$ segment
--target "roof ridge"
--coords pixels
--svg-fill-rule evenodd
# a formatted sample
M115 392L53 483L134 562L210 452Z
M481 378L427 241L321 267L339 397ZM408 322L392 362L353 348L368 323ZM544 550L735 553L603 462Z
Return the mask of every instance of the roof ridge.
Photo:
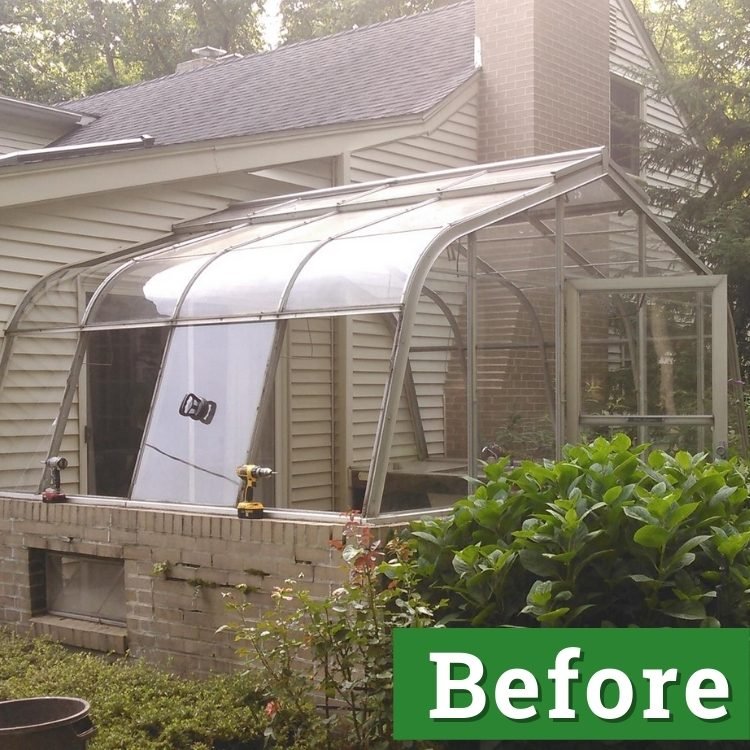
M314 37L287 44L283 44L273 49L258 54L265 54L269 52L273 52L290 49L356 33L375 28L402 22L415 18L417 16L435 15L462 5L473 5L474 0L458 0L455 2L438 6L428 10L420 11L397 17L388 19L363 26L357 26L349 29L318 37Z
M125 90L134 90L152 85L173 78L189 76L214 70L218 67L227 64L242 65L245 61L291 50L332 39L349 35L384 26L397 24L418 17L436 15L463 5L473 5L474 0L459 0L455 2L439 6L431 9L354 28L319 37L314 37L267 50L263 50L245 55L240 59L228 60L216 66L203 67L178 73L174 72L150 79L92 94L76 99L67 100L53 105L64 110L79 104L114 95Z

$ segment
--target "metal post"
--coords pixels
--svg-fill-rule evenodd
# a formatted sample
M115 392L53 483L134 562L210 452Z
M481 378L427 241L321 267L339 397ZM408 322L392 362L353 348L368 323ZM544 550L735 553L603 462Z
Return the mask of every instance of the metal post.
M705 346L706 342L705 335L705 314L704 295L703 291L698 291L696 295L696 358L697 362L696 373L696 413L705 414ZM705 449L705 428L700 425L697 429L697 450L702 453Z
M467 259L468 263L467 296L466 360L467 370L466 382L467 414L467 447L468 475L473 476L477 472L479 453L477 394L476 348L477 282L476 274L477 268L477 251L476 233L471 233L468 237L468 248Z
M712 341L712 380L711 384L712 408L714 419L714 428L713 443L714 453L717 458L725 458L727 454L728 428L728 360L727 342L728 338L727 311L727 284L726 277L721 277L713 290L712 299L711 337Z
M565 344L564 327L565 305L564 295L565 285L565 272L564 268L565 256L564 219L565 195L556 197L555 228L555 289L554 293L555 315L555 457L558 461L562 456L562 448L565 441L565 405L564 396Z
M639 297L638 310L637 365L638 381L635 385L637 394L637 414L642 415L648 414L648 385L647 366L648 348L647 344L648 326L646 296L643 292ZM647 227L646 218L643 213L638 213L638 268L640 277L646 277L647 273L646 252L646 233ZM642 424L637 427L638 437L638 442L642 444L648 441L648 427Z

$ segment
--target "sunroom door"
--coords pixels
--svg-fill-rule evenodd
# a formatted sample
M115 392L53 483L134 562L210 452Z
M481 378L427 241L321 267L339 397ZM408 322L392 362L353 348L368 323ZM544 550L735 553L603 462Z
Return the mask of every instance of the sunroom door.
M566 441L577 441L624 431L635 441L651 443L666 450L712 451L719 457L727 454L727 290L725 276L676 276L656 278L588 279L568 280L566 288Z

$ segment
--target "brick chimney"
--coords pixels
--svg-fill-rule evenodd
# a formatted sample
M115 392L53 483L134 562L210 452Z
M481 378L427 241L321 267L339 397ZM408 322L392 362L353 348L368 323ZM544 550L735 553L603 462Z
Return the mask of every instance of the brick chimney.
M583 147L609 145L609 0L474 0L477 34L480 38L483 71L481 88L480 161L493 161L563 151Z

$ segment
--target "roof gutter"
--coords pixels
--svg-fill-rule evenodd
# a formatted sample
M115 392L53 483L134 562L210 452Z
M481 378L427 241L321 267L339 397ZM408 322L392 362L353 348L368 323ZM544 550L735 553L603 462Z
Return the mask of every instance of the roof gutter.
M34 162L41 162L75 156L87 156L139 148L151 148L155 143L155 137L145 134L136 138L97 142L82 145L42 148L11 152L0 157L0 166L23 164Z

